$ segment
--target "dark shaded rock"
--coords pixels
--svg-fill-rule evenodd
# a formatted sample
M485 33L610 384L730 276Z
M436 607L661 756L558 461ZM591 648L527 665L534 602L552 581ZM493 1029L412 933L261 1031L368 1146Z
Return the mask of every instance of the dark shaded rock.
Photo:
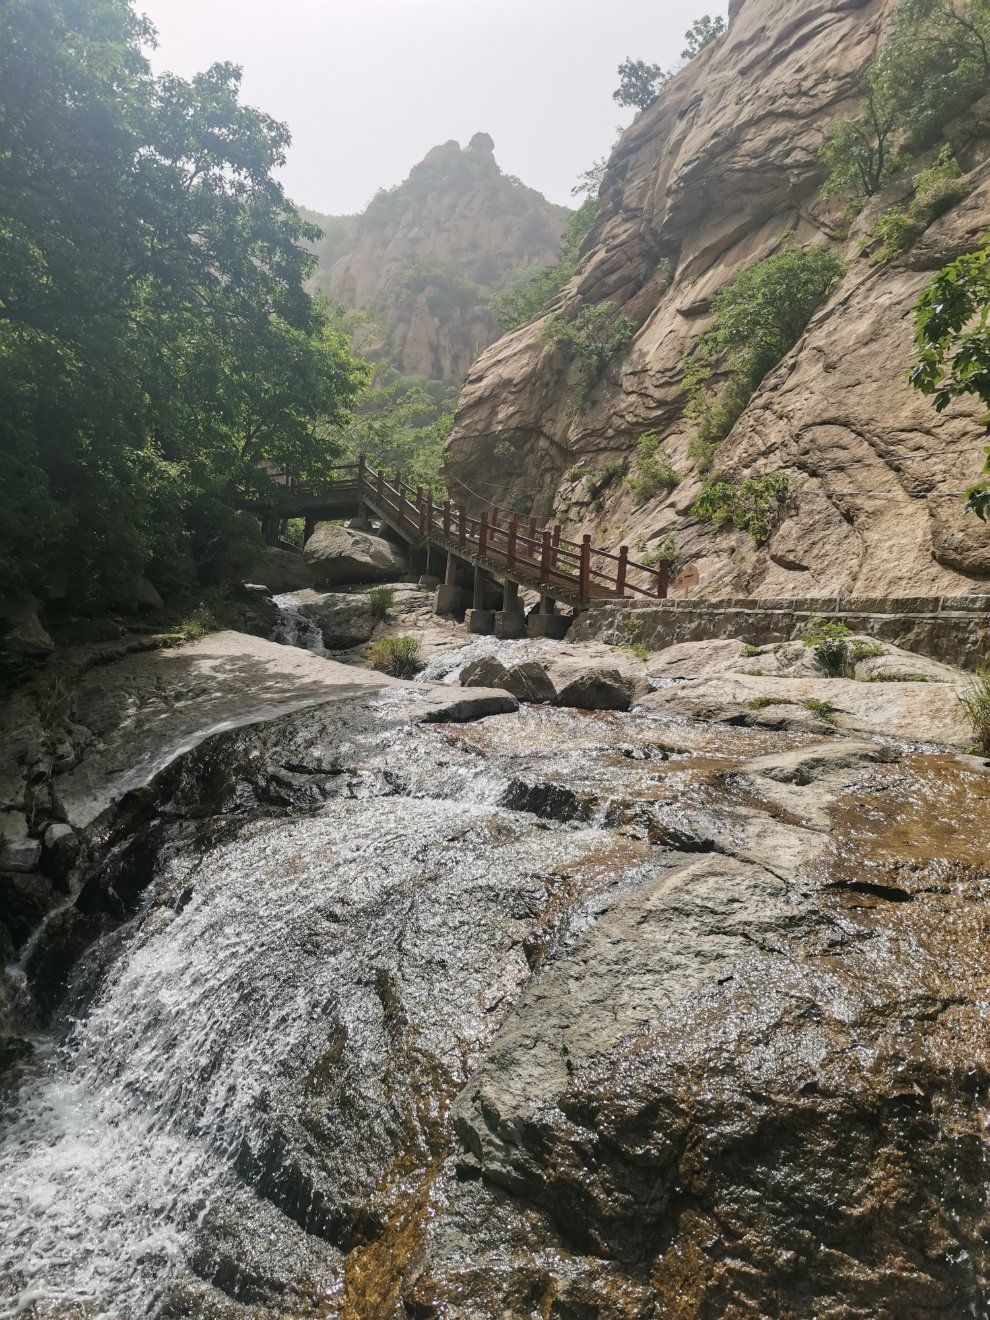
M552 703L557 695L553 682L542 665L535 661L529 661L511 666L507 666L494 657L483 657L465 666L460 675L461 686L474 686L502 688L523 702L532 703Z
M604 710L625 711L630 709L636 694L636 684L627 676L614 669L597 668L579 674L561 687L557 695L557 704L588 710Z

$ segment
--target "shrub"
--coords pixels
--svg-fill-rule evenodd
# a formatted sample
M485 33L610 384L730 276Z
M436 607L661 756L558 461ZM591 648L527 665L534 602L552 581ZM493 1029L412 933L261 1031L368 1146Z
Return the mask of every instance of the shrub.
M960 698L972 729L977 750L983 755L990 756L990 670L983 670L977 674L965 693Z
M645 550L641 555L640 562L647 568L657 568L665 564L671 567L676 563L678 556L678 547L676 538L672 532L663 537L652 549Z
M807 710L828 723L835 723L834 717L838 712L838 708L829 702L818 699L811 698L802 700L800 704Z
M399 678L412 678L419 669L419 658L421 647L419 640L411 636L397 636L378 639L370 643L365 649L365 658L371 668Z
M692 513L720 529L731 526L748 533L756 546L765 544L781 521L789 489L789 478L784 472L749 479L737 487L725 479L717 480L706 485L691 507Z
M816 662L823 672L831 676L840 676L845 673L848 663L848 639L851 635L849 628L840 622L816 616L809 621L804 633L804 644L812 650Z
M388 618L395 594L394 588L386 586L379 586L371 589L368 595L370 612L376 620L383 621Z
M692 453L702 470L706 470L715 448L730 432L764 377L797 342L812 316L831 291L843 270L841 259L828 248L797 248L793 234L784 234L780 251L747 267L714 295L712 321L683 361L683 384L688 397L686 416L697 424ZM728 376L720 390L712 385L716 372Z
M597 198L589 196L567 221L561 241L562 250L560 260L555 264L525 278L521 286L504 292L493 304L499 326L507 332L531 320L553 301L568 283L575 271L582 242L592 227L597 214Z
M884 654L884 648L880 643L862 640L857 640L850 643L848 647L848 661L853 665L863 660L878 657Z
M582 388L578 406L586 406L590 391L600 378L608 364L628 345L636 328L631 320L617 312L611 299L600 304L582 308L573 319L566 321L559 317L550 317L542 329L540 336L542 342L560 348L569 360L578 364Z
M968 186L963 179L961 170L950 148L945 147L931 167L914 178L914 195L906 210L894 206L881 215L871 232L872 239L880 245L871 259L877 263L887 260L908 249L932 223L966 195Z
M643 504L661 492L668 493L676 488L682 478L673 467L670 457L662 446L658 431L650 431L642 436L638 443L633 475L627 476L627 482L637 499Z

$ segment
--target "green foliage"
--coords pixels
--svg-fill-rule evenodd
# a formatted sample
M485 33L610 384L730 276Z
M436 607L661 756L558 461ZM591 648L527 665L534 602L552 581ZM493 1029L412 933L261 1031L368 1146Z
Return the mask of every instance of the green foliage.
M559 348L569 360L578 364L582 390L578 406L586 406L591 389L601 377L608 364L627 347L635 331L634 322L616 311L611 299L599 304L583 307L570 321L556 316L548 319L541 332L541 342Z
M347 460L354 461L363 453L373 468L401 472L411 484L432 488L436 494L442 494L444 487L440 475L444 446L452 428L457 387L438 382L403 376L387 363L376 365L372 380L360 397L356 410L347 424L330 429L329 438Z
M364 369L303 287L314 260L302 247L316 232L303 223L275 180L289 140L284 126L239 103L239 70L219 64L190 81L152 76L140 47L149 34L125 0L8 0L0 12L0 454L0 577L6 586L36 591L60 565L69 572L72 604L102 608L144 571L166 589L213 569L224 557L223 534L239 532L233 510L250 495L274 495L260 463L315 481L328 473L337 454L314 418L341 423L364 378Z
M644 503L662 491L669 494L679 483L682 477L674 470L670 457L662 446L662 441L658 432L652 431L643 435L638 442L633 474L626 478L633 493L640 503Z
M847 653L849 664L854 665L866 659L876 658L885 654L884 648L880 643L858 639L849 644Z
M613 98L619 105L643 110L651 106L672 76L660 66L628 58L618 66L619 86L613 93Z
M640 554L640 563L649 568L657 568L665 564L671 568L677 561L679 552L676 538L673 533L668 533L650 549Z
M990 671L984 670L977 674L967 690L960 698L973 732L976 748L982 755L990 756Z
M575 271L582 242L594 223L597 212L597 200L589 196L568 220L563 233L561 258L556 264L536 273L524 277L521 285L500 295L493 304L498 322L503 330L509 331L531 320L553 301L570 280Z
M942 128L990 89L990 0L902 0L895 14L892 32L867 75L863 110L857 118L838 121L822 153L829 172L822 196L866 199L880 190L905 158L936 143Z
M380 621L386 620L389 616L395 595L394 588L386 586L378 586L371 589L368 594L370 612L374 618Z
M981 420L990 432L990 249L989 245L949 263L929 284L915 308L914 315L918 359L910 374L910 382L923 393L932 397L937 411L942 413L953 398L975 396L989 412ZM990 512L990 487L984 482L972 486L967 492L966 509L985 521ZM990 470L989 450L986 468Z
M684 361L684 386L689 399L686 414L697 426L692 453L704 471L716 446L727 436L763 378L797 342L815 311L827 297L843 271L842 262L830 248L799 248L790 234L785 234L779 252L747 267L714 295L712 320ZM716 371L729 377L718 391L712 384Z
M726 20L720 15L713 18L707 15L694 21L691 27L685 34L687 44L680 57L686 61L690 61L705 48L724 34L727 29Z
M749 709L754 710L760 710L775 706L799 704L795 698L781 697L762 696L745 701L744 705ZM751 671L756 675L760 671Z
M765 544L781 521L789 489L789 479L785 473L774 473L747 480L737 486L725 480L717 480L706 485L691 507L692 513L719 528L734 527L749 534L757 546Z
M912 385L933 398L937 411L942 412L953 398L973 394L990 410L990 249L988 245L949 264L933 279L920 298L914 312L918 360L910 376Z
M835 716L838 712L838 708L829 701L811 698L801 700L800 704L807 710L814 714L827 723L835 723Z
M376 639L367 646L364 653L366 661L371 668L398 678L413 678L420 667L419 658L421 647L420 641L416 637L407 635Z
M908 249L933 222L966 195L968 187L962 178L962 172L950 148L945 146L930 169L918 174L914 180L914 195L907 208L893 207L883 213L873 228L871 236L878 246L872 259L876 262L887 260Z
M849 628L840 622L816 616L810 620L804 631L804 645L812 650L815 661L825 674L839 676L845 672L848 664L848 640L851 635Z

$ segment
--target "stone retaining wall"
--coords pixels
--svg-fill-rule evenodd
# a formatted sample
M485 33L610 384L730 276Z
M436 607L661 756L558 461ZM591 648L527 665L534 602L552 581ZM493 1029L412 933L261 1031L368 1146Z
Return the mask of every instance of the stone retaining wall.
M976 670L990 663L990 596L970 596L875 598L856 597L775 599L671 599L661 604L613 601L595 604L577 620L568 637L573 640L595 640L615 645L639 643L657 651L678 642L732 638L757 646L799 638L811 617L822 616L844 622L854 633L867 635L966 669Z

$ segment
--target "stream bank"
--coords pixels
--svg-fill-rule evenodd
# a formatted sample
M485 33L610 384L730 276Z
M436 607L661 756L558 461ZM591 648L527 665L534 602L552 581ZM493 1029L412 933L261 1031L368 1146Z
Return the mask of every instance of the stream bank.
M986 766L931 737L946 696L935 683L864 684L781 674L766 684L829 683L842 719L866 724L852 690L883 692L871 731L827 723L798 703L752 709L729 688L758 682L738 668L788 664L787 657L740 658L738 642L640 657L573 647L556 664L635 666L645 686L631 712L532 704L459 684L477 651L429 645L428 683L394 683L355 667L225 634L165 658L143 657L77 696L76 714L104 712L89 759L56 780L67 814L91 840L78 895L37 946L32 982L53 1023L46 1053L9 1103L0 1145L0 1305L27 1315L658 1316L982 1316L986 1308L987 918L984 830L990 787ZM924 741L879 726L915 699L927 710ZM505 667L547 657L539 642L499 645Z

